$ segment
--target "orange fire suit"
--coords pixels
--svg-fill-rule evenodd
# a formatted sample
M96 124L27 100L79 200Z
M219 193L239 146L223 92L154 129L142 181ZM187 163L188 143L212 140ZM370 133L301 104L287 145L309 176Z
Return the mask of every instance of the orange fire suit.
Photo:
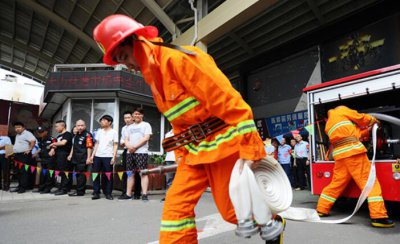
M332 154L335 161L332 180L329 185L324 188L319 199L317 207L317 211L324 214L328 214L335 201L341 194L352 178L359 188L363 189L367 181L370 169L370 162L367 157L366 152L367 150L361 142L357 141L342 144L333 150ZM329 110L325 130L332 144L349 137L360 138L366 127L371 126L376 122L375 118L367 114L360 113L344 106L340 106L333 109ZM382 196L381 188L377 178L368 197L368 204L370 212L371 219L384 218L388 218L387 213Z
M229 126L209 136L199 143L192 143L175 150L176 160L179 165L172 185L167 194L162 217L160 233L160 243L197 243L197 234L195 220L194 208L205 189L210 185L217 208L226 221L233 223L237 222L232 204L229 197L228 189L231 172L235 163L238 158L253 160L258 160L266 156L262 141L256 129L251 109L233 87L227 78L217 67L213 59L196 47L183 47L194 52L197 56L185 54L181 51L152 44L143 38L139 37L141 41L136 41L133 49L135 60L137 61L146 82L150 85L157 107L171 123L176 135L193 125L200 123L212 116L220 118ZM161 41L157 38L151 41Z

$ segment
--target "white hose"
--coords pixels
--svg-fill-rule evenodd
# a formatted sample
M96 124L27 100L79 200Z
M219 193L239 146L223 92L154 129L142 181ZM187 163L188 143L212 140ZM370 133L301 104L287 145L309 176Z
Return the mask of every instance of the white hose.
M354 210L350 216L341 219L333 220L321 220L317 214L316 210L312 209L298 208L289 208L287 211L280 213L282 217L293 220L309 222L327 223L334 224L343 223L347 221L354 216L354 215L359 209L363 203L367 198L373 187L376 177L375 159L376 153L376 133L378 128L378 124L374 124L372 131L373 141L373 157L371 161L371 168L369 174L368 179L365 186L361 193Z
M400 119L389 115L378 113L368 113L372 116L373 116L379 120L385 121L389 122L398 126L400 126Z
M321 220L315 209L297 208L290 207L293 197L290 183L284 171L278 162L273 158L268 156L261 160L260 164L254 171L254 175L245 163L242 174L239 173L240 160L237 161L231 175L231 179L229 189L230 197L235 209L238 220L248 219L253 216L259 224L269 220L271 215L265 213L265 208L273 213L279 213L282 217L293 220L309 222L328 223L334 224L343 223L349 220L356 213L367 198L373 187L376 177L375 159L376 153L376 133L378 128L378 124L374 124L372 132L373 138L373 145L374 153L371 162L371 167L368 179L361 193L355 208L351 215L342 219L332 220ZM260 197L264 199L263 203L259 201ZM257 185L254 184L254 179L257 183Z

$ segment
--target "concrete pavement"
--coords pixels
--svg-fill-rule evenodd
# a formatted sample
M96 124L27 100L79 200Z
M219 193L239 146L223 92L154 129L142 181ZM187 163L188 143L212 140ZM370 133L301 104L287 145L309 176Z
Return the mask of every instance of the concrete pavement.
M0 191L1 195L0 204L0 243L140 243L153 243L158 240L158 231L163 203L159 201L164 195L160 192L154 192L149 196L150 200L147 204L139 200L123 201L102 199L93 201L90 193L83 197L56 196L47 194L43 195L29 192L24 194L19 194ZM369 226L368 209L364 206L349 223L338 225L307 223L288 221L284 240L284 244L297 243L321 243L325 244L334 243L375 243L390 244L399 243L400 237L399 204L393 204L391 213L395 218L397 226L391 229L376 229ZM255 236L250 239L242 239L235 236L233 231L235 227L222 221L217 213L211 194L206 192L202 197L196 209L197 227L199 231L200 243L208 244L217 243L263 243L259 237ZM317 197L311 195L309 191L294 192L294 206L311 208L316 206ZM356 201L350 201L339 202L332 213L336 217L344 217L351 213ZM117 190L114 194L115 199L119 194Z

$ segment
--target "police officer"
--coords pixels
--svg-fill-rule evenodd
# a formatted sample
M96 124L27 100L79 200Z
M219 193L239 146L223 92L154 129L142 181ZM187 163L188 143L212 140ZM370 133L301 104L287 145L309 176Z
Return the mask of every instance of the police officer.
M55 183L54 178L54 174L51 174L49 170L55 170L55 160L54 153L55 155L54 148L50 148L50 144L56 140L48 134L48 129L44 127L38 127L37 132L39 136L38 141L39 145L39 149L38 156L39 154L42 170L40 177L40 182L38 191L42 194L50 193Z
M91 158L92 151L93 147L93 137L86 129L86 125L84 121L80 119L76 121L77 134L73 137L73 145L70 153L67 160L71 160L73 166L73 170L76 172L76 176L77 182L76 192L69 194L69 196L82 196L85 194L86 186L86 178L85 174L87 170L88 165L92 163Z

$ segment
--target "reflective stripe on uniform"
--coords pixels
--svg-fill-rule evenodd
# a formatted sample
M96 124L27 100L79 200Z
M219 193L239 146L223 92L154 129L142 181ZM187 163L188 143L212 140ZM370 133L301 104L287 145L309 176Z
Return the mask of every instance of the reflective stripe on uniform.
M239 135L249 133L257 130L253 120L248 120L246 121L240 122L236 127L232 127L227 130L224 134L217 135L213 141L204 141L200 142L198 146L196 146L192 143L189 144L184 147L190 152L194 154L198 154L201 151L211 151L217 149L220 144L231 140L235 137Z
M384 197L378 196L374 197L368 197L368 203L373 202L383 202L384 201L383 198Z
M355 125L350 121L343 121L341 122L340 122L334 125L328 132L328 136L332 136L330 135L338 128L345 125Z
M164 113L164 116L170 121L171 121L188 111L196 106L200 104L194 97L188 97Z
M196 228L195 218L186 218L185 219L179 220L162 220L161 222L161 226L160 231L180 231L186 229Z
M322 193L320 197L330 202L334 203L336 200L335 198L327 196L328 195L323 194Z
M333 151L332 156L336 156L342 153L344 153L350 151L354 149L361 149L365 146L360 142L357 143L359 144L347 146Z

